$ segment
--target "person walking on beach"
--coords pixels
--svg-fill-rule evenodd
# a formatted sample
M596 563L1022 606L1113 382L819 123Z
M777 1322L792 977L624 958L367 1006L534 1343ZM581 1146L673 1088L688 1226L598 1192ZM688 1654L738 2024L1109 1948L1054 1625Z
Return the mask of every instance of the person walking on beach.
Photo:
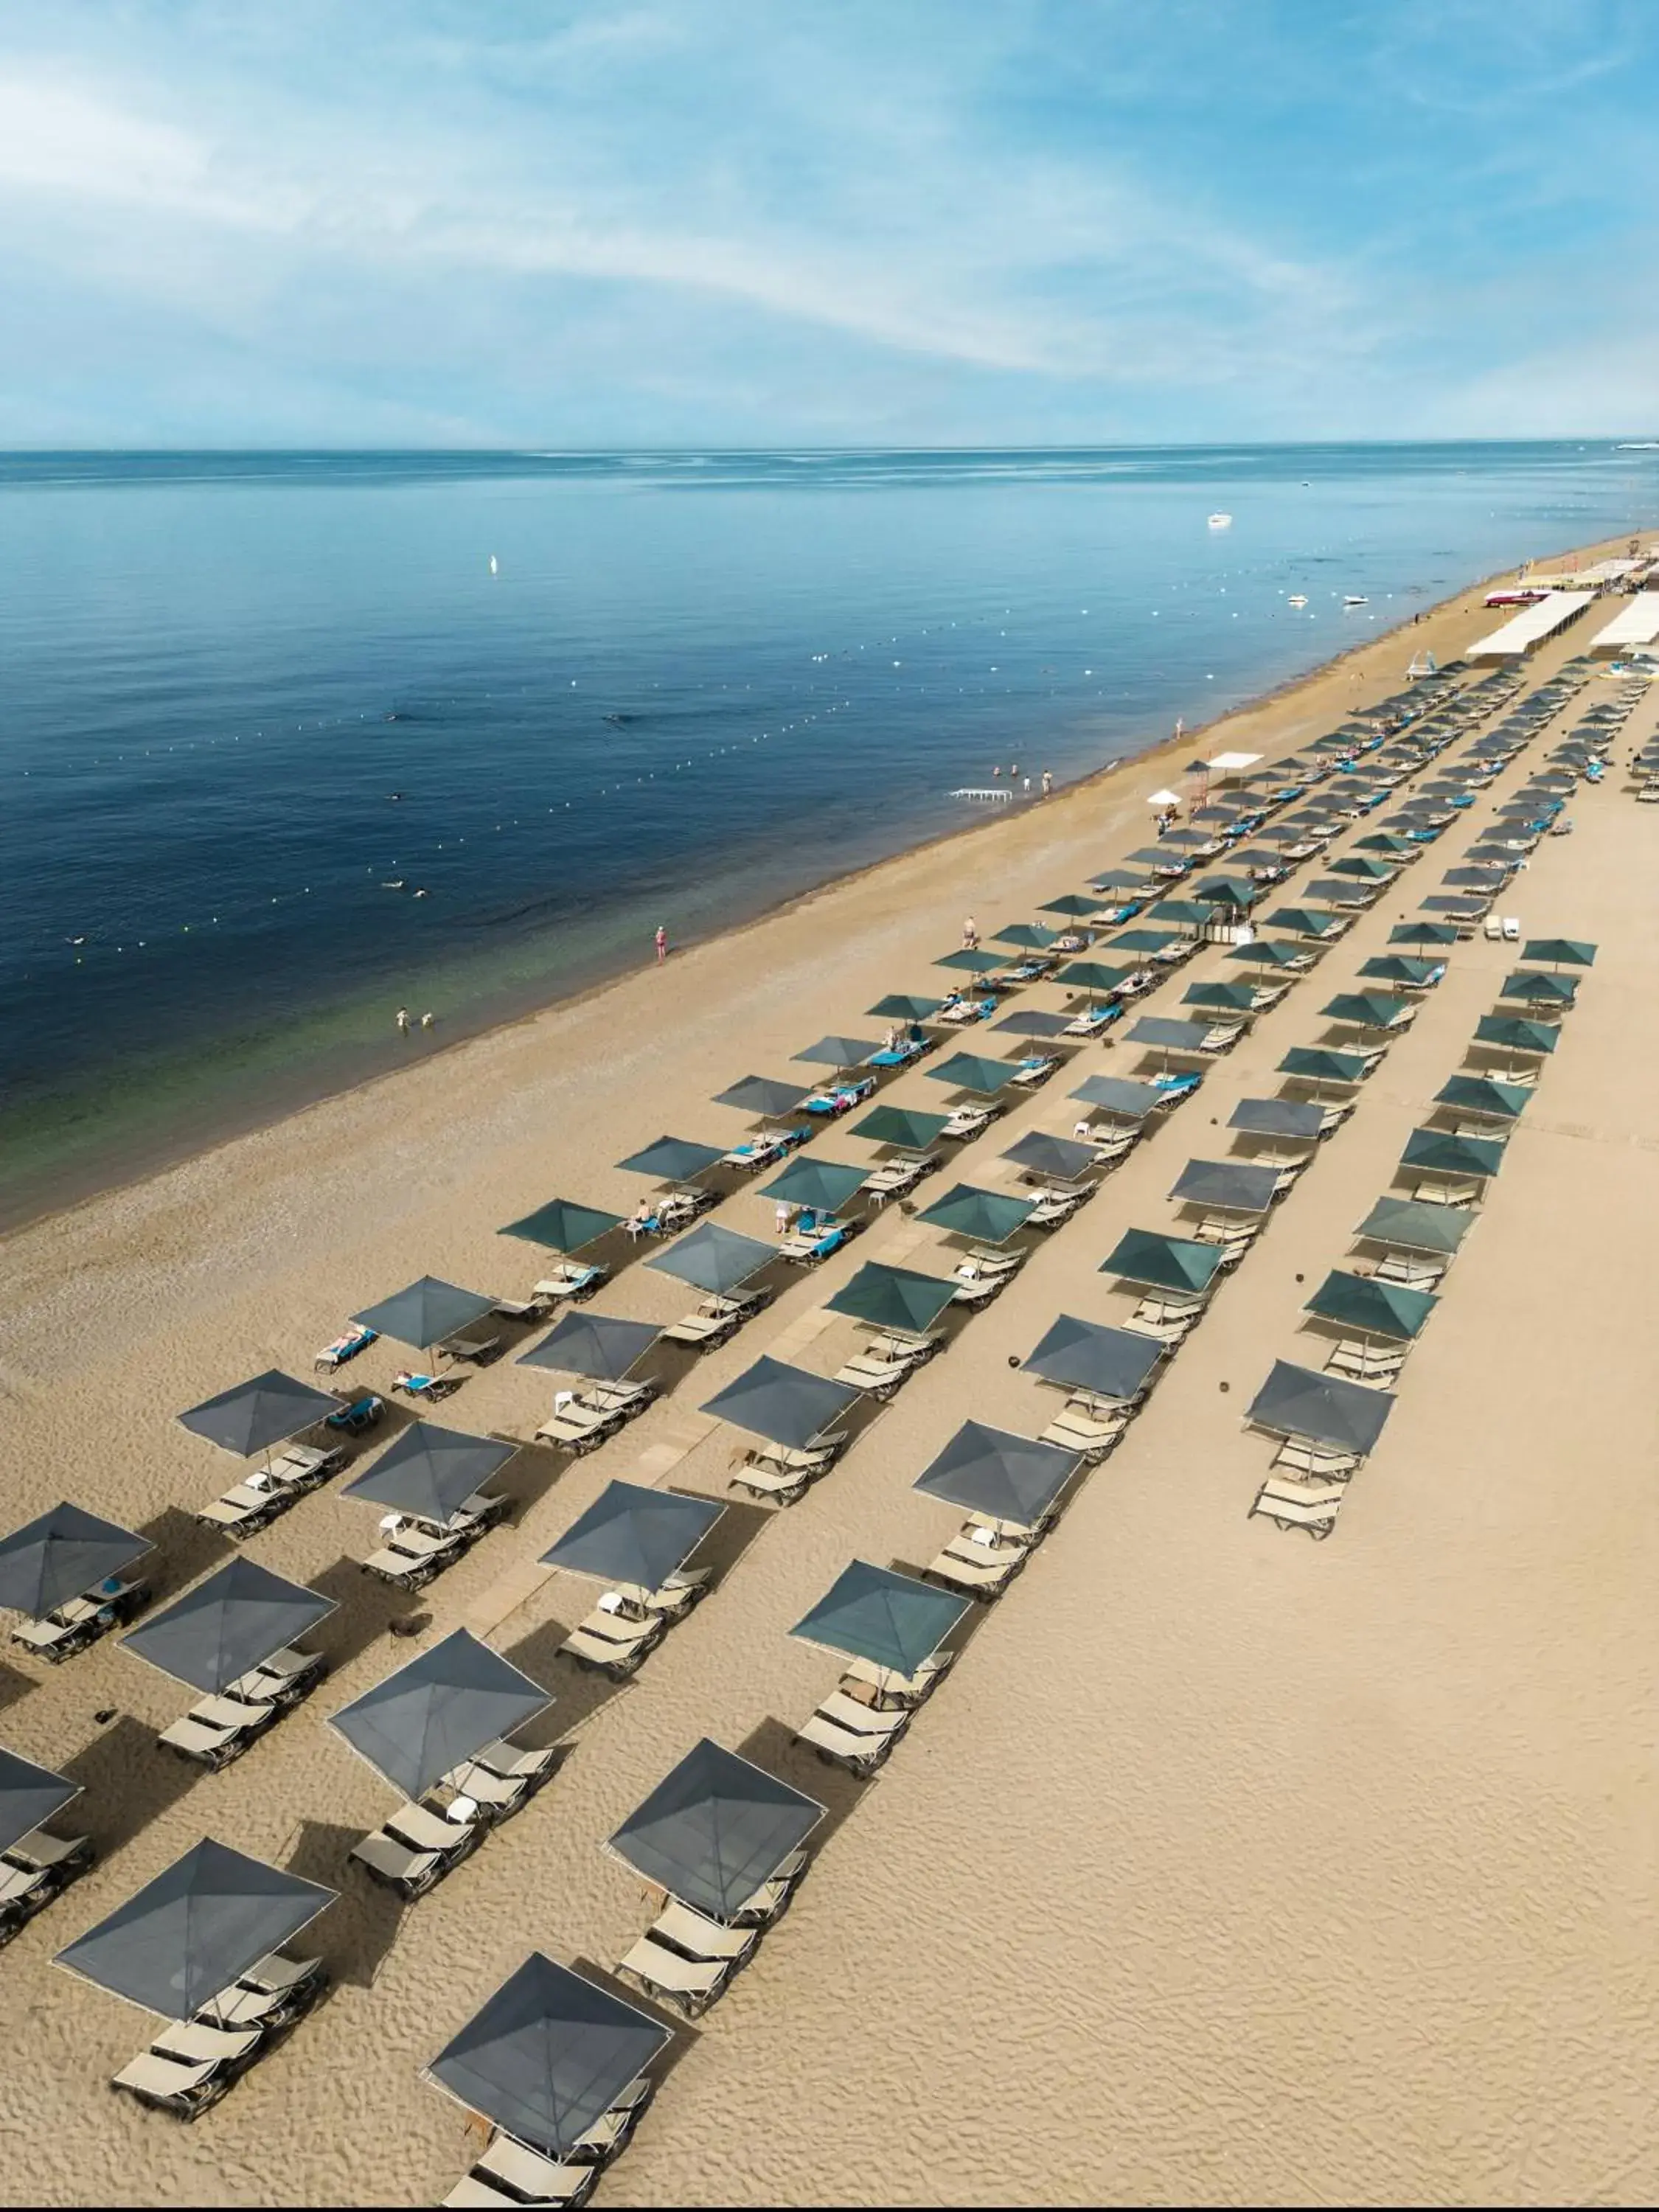
M667 957L668 940L665 925L659 924L655 933L654 942L657 964L661 965Z
M401 1034L408 1034L410 1025L410 1018L407 1008L400 1006L396 1014L396 1024Z
M979 934L976 921L971 915L963 919L961 949L970 951L978 950Z
M1045 768L1042 775L1042 793L1045 798L1050 795L1052 792L1054 781L1052 771Z

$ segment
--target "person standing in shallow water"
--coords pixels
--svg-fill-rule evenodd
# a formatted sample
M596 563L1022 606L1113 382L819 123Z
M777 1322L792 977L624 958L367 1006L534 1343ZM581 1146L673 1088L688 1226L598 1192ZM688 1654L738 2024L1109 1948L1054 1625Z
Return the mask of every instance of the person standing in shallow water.
M666 958L668 949L668 940L665 925L659 924L655 933L654 942L657 964L661 965Z

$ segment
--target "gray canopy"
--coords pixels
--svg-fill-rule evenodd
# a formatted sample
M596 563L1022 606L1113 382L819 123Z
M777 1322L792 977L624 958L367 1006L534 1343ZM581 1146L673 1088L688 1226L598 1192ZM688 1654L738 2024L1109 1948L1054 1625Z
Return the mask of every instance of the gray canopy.
M776 1177L761 1188L759 1195L834 1215L849 1203L869 1178L872 1170L823 1159L798 1158L791 1161Z
M831 1033L793 1055L794 1060L811 1065L825 1065L839 1071L863 1065L880 1047L875 1041L857 1038Z
M951 1086L983 1096L994 1095L1007 1085L1019 1072L1018 1063L999 1060L966 1053L958 1053L939 1065L925 1070L929 1078Z
M809 1094L805 1088L750 1074L716 1096L713 1102L769 1119L784 1118L796 1110Z
M125 1647L161 1670L209 1694L218 1694L282 1648L309 1632L337 1609L336 1601L272 1572L249 1558L239 1556L163 1610L150 1616L124 1638Z
M1080 1462L1078 1455L972 1420L966 1422L911 1486L998 1522L1022 1528L1034 1527L1051 1507Z
M724 1158L724 1148L664 1135L638 1152L616 1164L622 1170L647 1176L663 1182L678 1183L690 1180Z
M555 2161L562 2160L584 2136L611 2109L670 2040L669 2030L605 1990L536 1951L510 1976L434 2059L428 2071L434 2081L464 2106Z
M1032 1172L1073 1182L1095 1170L1097 1164L1093 1149L1086 1144L1039 1131L1030 1131L1022 1137L1000 1156Z
M861 1396L859 1390L764 1356L702 1407L701 1410L788 1449L802 1449L832 1428L836 1421Z
M1016 1009L1003 1019L992 1024L993 1031L1050 1039L1063 1036L1070 1026L1072 1017L1033 1008Z
M799 1846L823 1818L823 1807L754 1765L705 1738L700 1741L609 1840L609 1848L647 1880L691 1907L720 1920L730 1920Z
M930 1658L972 1606L972 1600L938 1589L904 1574L856 1559L843 1571L830 1590L789 1632L795 1638L871 1663L894 1674L910 1677Z
M1066 1315L1059 1316L1023 1365L1049 1381L1105 1399L1130 1400L1143 1391L1164 1356L1164 1347L1156 1340L1138 1332L1105 1326Z
M879 1262L866 1262L841 1291L827 1303L827 1310L849 1316L881 1328L920 1335L927 1333L955 1297L956 1281Z
M346 1486L341 1495L392 1507L415 1517L441 1526L519 1448L514 1443L447 1430L431 1423L413 1423L365 1473Z
M1138 1082L1117 1077L1091 1075L1068 1096L1097 1106L1114 1115L1139 1121L1170 1103L1170 1093L1158 1085Z
M1023 1226L1037 1202L959 1183L917 1214L918 1221L982 1243L1003 1244Z
M623 1216L563 1199L554 1199L526 1217L504 1226L498 1233L513 1236L568 1255L578 1251L622 1224Z
M1318 1105L1281 1098L1249 1099L1239 1101L1229 1119L1228 1127L1249 1133L1310 1139L1318 1139L1323 1126L1323 1111Z
M338 1411L340 1401L325 1393L274 1369L208 1400L178 1416L182 1425L239 1456L246 1457L292 1437Z
M706 1291L723 1294L737 1287L778 1256L775 1247L705 1220L656 1256L645 1262L646 1267L664 1273Z
M1485 1077L1455 1074L1435 1095L1434 1103L1480 1116L1510 1121L1516 1121L1535 1094L1530 1087L1511 1085Z
M280 1949L331 1903L337 1893L205 1838L105 1919L57 1955L57 1963L162 2018L187 2021L273 1951Z
M460 1288L438 1279L425 1277L388 1298L351 1316L356 1322L423 1352L493 1311L495 1298Z
M487 1745L529 1722L554 1701L548 1692L465 1629L458 1629L329 1718L329 1724L368 1762L410 1800L418 1800L440 1780Z
M1260 1428L1365 1455L1373 1449L1395 1403L1394 1395L1279 1360L1249 1409L1247 1419Z
M1200 1048L1214 1024L1157 1017L1144 1017L1138 1020L1127 1033L1128 1041L1169 1050L1194 1051Z
M1432 1293L1338 1269L1330 1273L1304 1304L1304 1311L1365 1336L1377 1336L1394 1341L1409 1341L1416 1338L1438 1302Z
M1279 1168L1234 1161L1191 1159L1168 1194L1176 1202L1255 1213L1266 1212L1279 1190Z
M1411 1131L1400 1162L1403 1167L1421 1169L1426 1171L1487 1177L1496 1175L1501 1165L1507 1135L1476 1138L1423 1127Z
M80 1794L82 1786L3 1748L0 1748L0 1851L5 1850L46 1822Z
M849 1133L876 1144L913 1152L926 1151L939 1137L951 1117L946 1114L929 1113L884 1104L877 1106L850 1128Z
M37 1618L89 1591L153 1549L150 1540L64 1501L0 1541L0 1607Z
M1099 1272L1115 1276L1137 1285L1187 1294L1207 1289L1221 1263L1220 1248L1201 1241L1131 1228L1102 1263Z
M519 1356L515 1364L602 1380L620 1380L662 1334L659 1326L588 1312L570 1310L538 1346Z
M647 1594L659 1590L670 1575L681 1567L726 1509L713 1499L614 1480L543 1558L541 1564L618 1583Z

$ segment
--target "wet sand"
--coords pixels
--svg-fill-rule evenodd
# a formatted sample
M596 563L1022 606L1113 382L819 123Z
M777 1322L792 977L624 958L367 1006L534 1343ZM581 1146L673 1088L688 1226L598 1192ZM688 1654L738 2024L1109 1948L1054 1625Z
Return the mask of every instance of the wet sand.
M1455 826L1256 1030L798 1507L726 1516L722 1585L621 1691L551 1656L595 1589L534 1562L613 1475L720 1494L743 1440L694 1410L763 1351L830 1370L851 1341L822 1304L867 1258L940 1269L942 1241L892 1211L591 1459L526 1468L520 1514L424 1594L428 1642L465 1622L558 1692L543 1734L572 1751L551 1786L431 1897L405 1910L342 1875L343 1851L397 1802L322 1721L420 1647L369 1632L402 1606L356 1575L375 1518L331 1486L252 1540L249 1556L343 1596L342 1662L319 1696L222 1776L197 1775L148 1741L190 1698L108 1641L57 1671L10 1650L0 1741L78 1777L106 1858L0 1960L15 2171L51 2203L433 2203L483 2142L417 2070L529 1948L605 1970L651 1917L643 1887L599 1845L698 1735L748 1748L831 1804L830 1832L792 1911L683 2049L635 2142L600 2185L604 2203L1638 2201L1655 2182L1647 2084L1659 2046L1649 1604L1656 1549L1638 1500L1653 1447L1646 1232L1659 1193L1645 1077L1657 1050L1649 820L1613 777L1572 799L1576 834L1544 843L1503 902L1533 933L1595 938L1602 951L1329 1544L1245 1518L1272 1451L1240 1419L1275 1355L1319 1359L1298 1310L1372 1202L1512 962L1503 945L1458 945L1448 976L1238 1270L1117 1454L1095 1473L876 1781L862 1788L787 1748L787 1733L835 1683L834 1660L785 1635L850 1557L925 1565L957 1521L908 1486L968 1414L1034 1434L1059 1401L1011 1367L1058 1312L1115 1318L1098 1262L1124 1228L1176 1226L1166 1193L1188 1156L1223 1157L1232 1104L1278 1090L1274 1064L1471 840ZM493 1229L555 1194L627 1211L641 1187L609 1164L662 1132L730 1142L738 1118L702 1101L745 1072L787 1075L790 1052L893 989L925 990L968 911L988 934L1137 845L1166 758L871 871L742 932L30 1229L0 1246L1 1374L13 1526L64 1496L163 1535L172 1588L227 1555L185 1518L236 1469L173 1423L175 1411L269 1364L301 1373L347 1313L426 1271L500 1294L524 1291L538 1255ZM104 2084L148 2036L145 2016L52 1968L50 1955L206 1833L346 1889L323 1933L340 1983L326 2006L192 2130L136 2110ZM1412 649L1449 658L1483 627L1474 594L1207 735L1202 748L1290 751L1399 684ZM959 1156L960 1179L1007 1185L1001 1152L1024 1128L1069 1129L1068 1088L1091 1069L1132 1073L1137 1048L1096 1047ZM547 1409L549 1379L506 1361L466 1382L447 1424L528 1436ZM666 1278L629 1268L594 1310L667 1322L690 1304ZM716 1218L765 1236L771 1203L739 1190ZM1231 972L1211 950L1152 1002L1166 1012L1189 981ZM935 1109L925 1062L883 1096ZM398 1361L380 1345L349 1373L384 1389ZM870 1148L838 1127L813 1152L862 1163ZM1588 639L1582 623L1528 671L1536 682Z

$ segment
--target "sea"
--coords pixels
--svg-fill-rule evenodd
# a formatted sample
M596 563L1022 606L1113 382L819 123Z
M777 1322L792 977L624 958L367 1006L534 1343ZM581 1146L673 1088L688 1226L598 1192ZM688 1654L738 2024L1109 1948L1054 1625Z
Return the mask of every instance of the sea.
M10 1226L649 959L659 924L682 946L850 870L977 817L962 788L1075 778L1204 723L1495 568L1659 521L1659 450L1599 442L982 451L22 453L0 457L0 1222Z

